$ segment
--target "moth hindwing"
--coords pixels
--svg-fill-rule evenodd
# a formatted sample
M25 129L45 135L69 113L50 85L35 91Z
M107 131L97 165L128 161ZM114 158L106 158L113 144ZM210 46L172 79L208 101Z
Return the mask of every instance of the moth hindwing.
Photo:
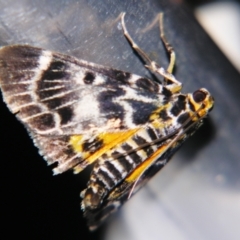
M203 88L188 94L181 93L182 84L172 75L173 67L175 63L175 52L164 36L162 20L162 15L159 15L162 40L170 56L170 61L167 71L160 67L145 54L136 44L129 35L124 22L124 13L121 18L124 35L137 53L146 61L148 70L163 77L162 83L158 82L133 74L87 62L73 57L30 46L22 45L5 46L0 49L0 84L4 100L8 107L27 128L41 154L49 164L57 163L53 174L62 173L72 168L76 174L92 163L93 167L86 189L81 193L82 201L81 205L88 222L90 229L94 229L113 211L120 206L134 194L149 178L165 165L173 154L187 138L202 124L202 120L212 108L214 103L213 99L209 92Z

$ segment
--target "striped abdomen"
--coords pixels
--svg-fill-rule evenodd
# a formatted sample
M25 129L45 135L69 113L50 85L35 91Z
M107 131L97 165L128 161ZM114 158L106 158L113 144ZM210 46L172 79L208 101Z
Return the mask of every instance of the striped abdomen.
M149 125L146 129L142 129L123 143L117 145L113 150L108 152L107 154L103 154L98 160L93 170L88 184L88 188L82 193L83 201L83 208L89 208L94 209L98 207L101 203L104 197L117 185L121 182L141 164L157 150L161 144L161 142L157 144L151 145L153 141L160 138L164 134L154 128L153 126Z

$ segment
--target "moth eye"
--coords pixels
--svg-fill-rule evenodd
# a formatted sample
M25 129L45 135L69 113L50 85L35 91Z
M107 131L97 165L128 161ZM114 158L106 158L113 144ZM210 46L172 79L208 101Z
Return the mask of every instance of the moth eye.
M207 97L206 93L201 90L198 90L193 93L193 98L195 102L199 103L203 101L204 99L205 101L206 95Z

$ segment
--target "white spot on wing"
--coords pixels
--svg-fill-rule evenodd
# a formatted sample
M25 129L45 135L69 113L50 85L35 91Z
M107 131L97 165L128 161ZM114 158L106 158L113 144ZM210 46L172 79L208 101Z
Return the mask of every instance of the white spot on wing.
M128 81L130 82L128 83L134 84L138 79L142 78L142 77L135 74L131 74L131 75Z
M100 85L105 83L105 81L104 77L100 75L96 75L96 76L93 83L95 85Z
M85 71L80 71L79 69L75 69L78 70L76 72L73 80L77 83L75 84L84 85L83 79L85 75Z
M98 102L92 93L90 89L86 89L85 91L81 93L83 97L80 99L79 99L78 103L75 104L74 113L75 111L75 120L80 120L78 119L86 120L91 119L91 122L95 123L99 122L100 116L100 114Z
M50 64L52 60L52 55L51 51L42 50L41 54L39 57L38 63L38 67L33 70L35 72L35 76L32 79L32 84L29 85L29 91L33 92L32 93L31 95L34 102L38 103L38 97L36 93L37 85L37 81L41 80L41 79L43 72L47 70L50 65ZM43 106L42 107L43 109ZM46 111L46 108L45 109Z
M39 59L39 69L42 70L47 70L52 59L52 53L53 52L44 50L43 52L42 50L42 54Z

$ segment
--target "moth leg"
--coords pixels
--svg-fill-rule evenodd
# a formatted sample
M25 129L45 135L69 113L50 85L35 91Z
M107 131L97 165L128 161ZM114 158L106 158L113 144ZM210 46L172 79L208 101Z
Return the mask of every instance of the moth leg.
M132 47L140 56L145 62L149 64L148 68L152 70L153 71L154 71L156 63L150 59L147 55L134 41L128 32L126 27L124 19L125 13L122 13L121 18L122 27L123 29L124 35L126 38L130 43Z
M156 62L151 60L148 56L134 41L128 32L125 24L124 19L125 13L122 13L121 18L121 22L124 34L124 35L131 45L132 47L140 56L140 57L148 64L144 66L156 74L159 74L164 77L164 79L163 83L167 89L168 88L172 93L176 93L180 91L182 87L182 85L172 74L173 69L175 62L175 53L172 47L167 41L164 34L163 29L163 23L161 13L159 16L160 25L161 33L161 38L166 48L170 55L170 62L167 70L159 66Z
M166 49L170 56L170 60L167 70L167 72L172 74L173 70L176 60L176 55L173 47L172 46L167 40L165 36L164 30L163 17L163 13L160 13L159 16L159 25L160 33L160 37Z
M171 44L170 44L166 38L164 31L163 14L164 13L160 13L159 16L159 23L160 37L170 57L170 61L168 67L166 72L165 70L166 75L164 77L164 83L166 86L169 82L169 80L171 84L171 82L177 87L173 87L171 90L175 93L179 92L182 88L182 84L173 77L175 76L172 75L176 60L176 55L174 49ZM164 69L163 70L164 72Z

